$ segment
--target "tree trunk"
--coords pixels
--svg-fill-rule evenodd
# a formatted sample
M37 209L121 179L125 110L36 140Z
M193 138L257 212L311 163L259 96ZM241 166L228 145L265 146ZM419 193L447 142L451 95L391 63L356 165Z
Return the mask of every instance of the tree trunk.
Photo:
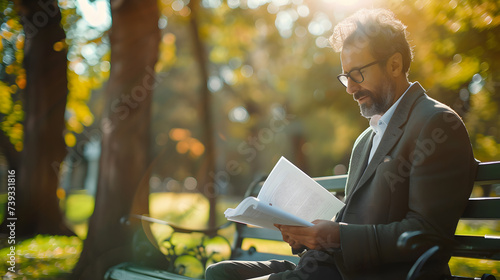
M198 10L200 5L199 0L192 0L189 4L191 11L190 25L196 60L198 64L201 83L200 84L200 95L201 99L200 106L200 113L202 120L202 128L205 145L205 162L203 171L199 190L208 198L210 207L209 208L209 216L208 227L213 230L216 226L216 199L217 191L215 185L215 170L215 147L213 135L213 129L211 109L211 97L208 88L208 70L205 49L202 41L199 35L198 20ZM213 174L213 176L209 176L209 174Z
M149 146L152 91L158 82L154 67L157 61L160 36L158 26L159 12L156 0L130 0L128 1L111 1L111 10L113 24L110 30L111 54L111 70L106 92L106 107L101 126L103 138L95 209L89 223L89 230L80 259L72 274L73 279L102 279L108 268L119 263L132 260L132 236L142 224L133 221L125 222L130 214L147 214L149 209L148 199L149 191Z
M68 235L75 235L64 223L56 193L59 180L58 168L52 167L62 162L66 153L63 132L65 128L64 116L68 92L67 87L67 50L63 48L55 48L54 44L58 42L64 42L65 33L60 24L61 14L56 1L52 0L25 0L17 3L25 34L24 57L24 65L26 72L27 83L24 93L24 108L25 112L23 148L19 170L15 170L18 182L16 189L16 236L21 237L28 237L37 234Z
M10 141L9 137L2 131L0 131L0 147L1 151L0 152L5 156L8 163L8 168L11 169L15 170L19 170L21 153L16 150L14 146Z

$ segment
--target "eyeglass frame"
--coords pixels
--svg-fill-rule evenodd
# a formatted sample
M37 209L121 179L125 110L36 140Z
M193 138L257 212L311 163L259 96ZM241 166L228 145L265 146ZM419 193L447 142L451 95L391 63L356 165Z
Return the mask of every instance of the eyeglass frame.
M363 82L365 78L361 72L362 69L387 61L389 58L384 58L386 59L377 60L373 62L367 64L359 68L355 68L346 73L337 75L337 78L342 85L347 88L348 85L347 84L349 78L351 78L351 80L359 84ZM358 81L351 76L351 73L354 71L359 71L360 74L362 79L360 80L362 81ZM346 77L345 84L343 83L341 79L342 77Z

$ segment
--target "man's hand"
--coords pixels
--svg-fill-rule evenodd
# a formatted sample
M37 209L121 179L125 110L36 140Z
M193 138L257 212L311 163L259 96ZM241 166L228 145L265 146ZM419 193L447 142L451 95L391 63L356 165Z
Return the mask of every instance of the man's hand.
M310 249L321 250L321 249L336 248L340 247L340 227L338 223L327 220L316 220L312 222L314 225L309 227L295 226L291 226L275 224L276 227L281 231L284 241L288 243L293 248L298 248L305 246Z

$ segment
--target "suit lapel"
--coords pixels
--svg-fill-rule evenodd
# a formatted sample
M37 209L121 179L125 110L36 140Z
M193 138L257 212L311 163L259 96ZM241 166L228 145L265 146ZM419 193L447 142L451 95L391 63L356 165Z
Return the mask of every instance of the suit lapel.
M362 174L356 185L357 186L353 191L359 190L373 174L384 158L396 144L399 140L404 131L401 128L406 122L413 106L417 99L424 95L425 91L417 81L416 83L412 85L399 104L391 119L378 147L372 159ZM369 154L370 150L366 153Z

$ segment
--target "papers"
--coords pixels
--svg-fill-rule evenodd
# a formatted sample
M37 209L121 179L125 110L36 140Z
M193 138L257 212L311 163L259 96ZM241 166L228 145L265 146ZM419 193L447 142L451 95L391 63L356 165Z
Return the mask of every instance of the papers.
M229 208L225 211L225 216L229 220L275 230L279 230L273 224L278 224L304 226L310 226L314 224L310 223L316 219L331 220L345 204L337 198L302 171L282 156L271 172L261 189L257 198L253 197L246 197L235 209Z

